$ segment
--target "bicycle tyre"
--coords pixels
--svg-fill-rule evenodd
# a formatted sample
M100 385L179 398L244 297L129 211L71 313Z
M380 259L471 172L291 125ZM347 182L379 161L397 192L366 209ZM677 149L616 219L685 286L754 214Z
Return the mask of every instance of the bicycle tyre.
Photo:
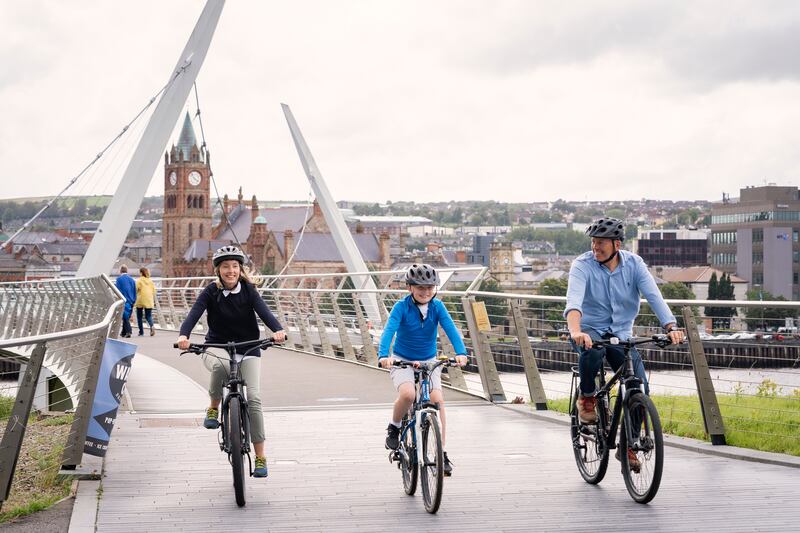
M426 511L432 514L437 512L441 502L443 483L443 451L440 426L437 413L428 411L424 417L423 423L421 424L422 438L421 454L422 458L420 477L424 503Z
M628 443L628 433L625 427L627 416L623 418L622 430L620 436L622 472L626 487L630 495L636 502L644 504L652 500L656 495L659 488L663 469L663 438L659 415L655 406L650 398L641 392L629 397L626 407L630 414L638 412L641 418L637 442ZM638 472L633 471L630 466L630 462L627 451L628 447L632 447L640 464Z
M228 425L227 429L230 446L229 451L229 458L233 473L233 480L236 503L240 507L244 506L246 502L243 446L242 441L243 437L242 426L242 411L239 399L238 397L231 397L228 406Z
M400 444L400 465L405 493L410 496L415 494L418 480L419 466L417 458L417 452L413 433L411 428L409 428ZM403 423L401 427L405 427L408 419L404 418Z
M590 484L597 484L602 481L607 471L609 456L609 450L605 441L606 435L605 431L599 429L599 425L589 425L581 424L579 420L576 405L578 394L576 390L570 405L571 438L574 455L579 472L584 480Z

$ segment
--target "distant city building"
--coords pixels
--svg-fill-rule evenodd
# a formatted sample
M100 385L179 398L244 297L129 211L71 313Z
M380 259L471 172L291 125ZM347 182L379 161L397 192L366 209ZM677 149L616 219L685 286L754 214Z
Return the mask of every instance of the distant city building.
M490 252L491 246L495 239L495 235L477 235L473 235L473 246L472 251L467 253L467 263L478 264L485 266L489 266L490 258Z
M699 267L679 268L650 267L650 271L656 279L666 283L677 282L681 283L690 288L698 300L707 300L709 295L709 284L712 274L716 274L718 280L723 276L723 271L706 266ZM734 300L745 300L748 281L731 274L730 278L734 289Z
M668 229L663 230L649 230L639 231L638 237L634 242L634 251L643 258L648 265L671 266L679 266L686 267L708 265L708 245L710 230Z
M206 276L212 271L211 258L215 250L224 245L239 243L251 260L253 271L276 273L287 267L284 274L344 272L346 268L317 201L312 204L260 209L255 194L251 200L245 200L240 186L237 199L231 200L226 193L223 198L223 216L217 225L213 226L210 206L209 153L199 151L191 121L187 113L178 141L165 156L162 264L163 275L167 277ZM357 247L368 267L380 270L387 269L391 265L389 235L384 232L379 235L365 231L362 225L352 234Z
M768 185L768 186L741 188L738 200L724 197L723 201L712 206L711 229L711 266L749 281L751 288L761 288L773 294L796 300L800 299L800 207L800 190L796 187Z
M402 233L409 232L408 228L414 228L424 226L430 227L432 221L428 218L417 216L364 216L352 215L346 217L346 222L353 232L358 226L366 233L380 234L385 233L391 236L398 236Z

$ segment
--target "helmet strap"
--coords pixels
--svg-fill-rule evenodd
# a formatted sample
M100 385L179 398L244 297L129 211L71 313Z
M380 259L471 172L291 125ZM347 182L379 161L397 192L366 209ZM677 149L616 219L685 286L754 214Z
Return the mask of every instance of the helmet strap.
M603 261L599 261L597 262L601 265L604 265L612 260L618 255L618 251L616 250L615 249L614 253L605 260Z

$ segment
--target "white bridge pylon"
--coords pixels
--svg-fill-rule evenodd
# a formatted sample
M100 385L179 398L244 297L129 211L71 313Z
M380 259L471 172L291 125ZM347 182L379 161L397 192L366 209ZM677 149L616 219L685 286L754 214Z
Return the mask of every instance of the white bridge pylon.
M168 85L149 121L97 231L77 272L77 277L90 277L110 272L120 251L151 180L161 159L161 155L165 148L205 58L224 5L225 0L208 0L174 69L170 74Z
M295 145L303 167L327 223L331 231L333 239L350 273L367 272L369 271L343 218L319 170L288 105L281 104ZM384 305L378 302L375 293L359 293L359 297L369 318L373 324L381 324L381 317L377 305ZM376 290L377 288L370 275L351 275L356 289L365 289Z

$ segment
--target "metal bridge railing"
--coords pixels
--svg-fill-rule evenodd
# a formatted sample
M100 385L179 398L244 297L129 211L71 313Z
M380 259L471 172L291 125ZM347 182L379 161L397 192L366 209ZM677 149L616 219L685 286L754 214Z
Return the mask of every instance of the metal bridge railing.
M13 484L25 484L34 473L22 471L15 472L33 406L37 404L60 411L74 411L69 429L48 452L54 469L70 469L80 464L94 397L101 358L107 336L117 337L124 300L106 275L94 278L12 283L0 283L0 360L3 364L0 380L0 395L16 398L0 441L0 502L8 499ZM39 385L43 367L54 374L43 387Z
M777 334L778 326L785 329L786 317L800 315L800 302L667 300L682 327L687 327L690 343L665 349L651 348L640 350L648 369L651 392L660 409L665 427L672 432L708 439L716 444L725 443L727 434L736 443L770 439L782 442L800 430L800 338L795 334ZM485 272L473 270L467 279L457 270L437 296L444 302L465 339L469 354L469 366L463 371L450 369L449 384L495 401L530 401L537 409L554 408L567 409L572 369L578 358L568 342L563 314L565 297L485 292L474 290ZM382 304L380 312L383 321L394 303L408 293L399 283L401 272L372 272L379 290L356 289L346 274L304 275L269 278L259 291L288 331L289 343L294 349L374 365L382 325L368 319L361 296L372 292ZM159 280L158 320L162 326L177 329L195 297L212 278L188 278L177 280ZM656 318L644 304L633 333L643 335L662 332ZM447 354L451 349L444 335L440 335L441 350ZM775 451L785 451L782 444L775 444Z

